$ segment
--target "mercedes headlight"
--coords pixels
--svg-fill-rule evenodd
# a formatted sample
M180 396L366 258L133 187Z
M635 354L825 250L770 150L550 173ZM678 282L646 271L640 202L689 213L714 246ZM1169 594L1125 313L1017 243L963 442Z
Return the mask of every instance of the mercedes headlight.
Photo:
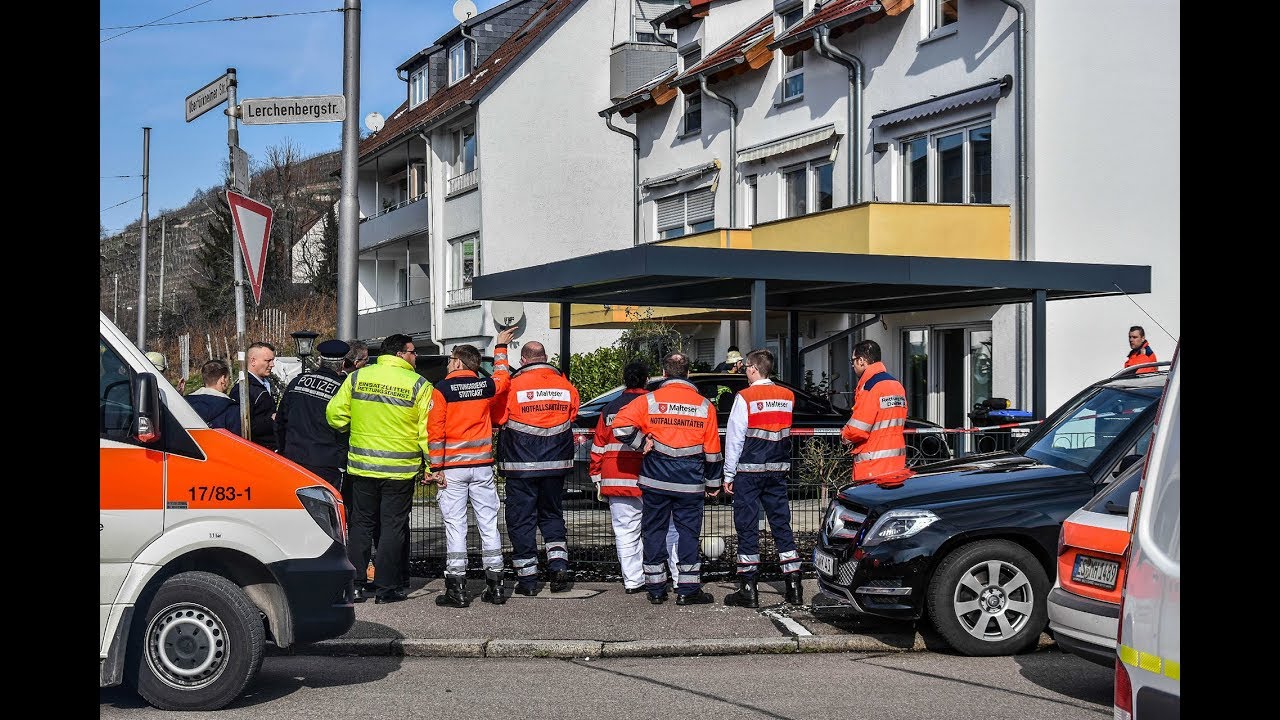
M339 516L336 499L328 489L318 486L311 486L298 489L296 493L299 499L314 521L333 539L341 544L346 545L346 529Z
M882 542L910 537L918 533L939 519L935 514L927 510L891 510L878 518L865 537L862 543L863 548L876 545Z

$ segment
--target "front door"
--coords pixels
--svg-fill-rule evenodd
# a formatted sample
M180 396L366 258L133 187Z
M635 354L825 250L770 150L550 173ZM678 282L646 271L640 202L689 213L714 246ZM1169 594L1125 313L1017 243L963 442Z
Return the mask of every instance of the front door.
M902 376L907 395L909 416L931 420L949 429L968 428L971 424L968 414L976 404L992 396L992 332L988 324L972 326L903 328L901 335L903 367ZM948 435L949 442L955 450L955 435Z

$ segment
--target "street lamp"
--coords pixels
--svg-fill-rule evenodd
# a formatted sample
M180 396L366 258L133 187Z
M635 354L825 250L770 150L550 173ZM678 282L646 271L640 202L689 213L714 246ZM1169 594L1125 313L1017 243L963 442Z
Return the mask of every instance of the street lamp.
M307 367L307 359L312 353L315 339L319 334L315 332L306 330L302 330L291 333L296 345L296 353L299 358L304 369Z

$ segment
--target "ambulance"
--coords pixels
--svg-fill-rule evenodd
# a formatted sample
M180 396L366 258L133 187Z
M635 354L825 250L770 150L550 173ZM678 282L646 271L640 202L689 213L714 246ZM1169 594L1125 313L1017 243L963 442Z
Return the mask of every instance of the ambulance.
M167 710L211 710L224 707L244 693L260 668L268 641L279 649L341 636L354 625L353 568L346 556L345 511L338 491L317 476L286 459L225 430L210 429L143 353L100 311L100 688L126 684L153 706Z

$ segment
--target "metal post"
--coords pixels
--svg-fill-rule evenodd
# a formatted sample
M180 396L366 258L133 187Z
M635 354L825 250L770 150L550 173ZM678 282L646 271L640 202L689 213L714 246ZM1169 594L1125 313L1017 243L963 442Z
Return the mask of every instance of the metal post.
M246 343L246 312L244 294L245 285L242 254L239 243L233 237L233 267L234 277L233 290L235 305L237 336L237 357L239 364L237 379L242 430L242 438L251 439L249 394L246 380L247 374ZM235 68L228 68L227 73L229 77L228 104L226 111L228 118L228 173L226 183L228 188L233 187L235 151L238 147L238 126L237 81Z
M1035 418L1044 419L1047 415L1047 372L1046 359L1047 337L1046 307L1047 291L1038 288L1034 293L1032 312L1032 356L1033 368L1032 389L1033 403L1032 410Z
M146 332L147 248L148 200L149 166L149 136L151 128L143 127L143 152L141 228L139 258L139 275L138 324L136 331L137 345L139 349L146 351Z
M114 290L113 323L118 326L119 322L118 315L118 301L119 279L119 274L113 272Z
M800 345L799 311L788 311L788 334L787 359L788 375L792 384L798 387L801 383L803 374L800 361L801 357L799 349Z
M561 303L560 308L561 331L560 336L560 369L566 379L570 378L571 334L571 303Z
M342 128L337 285L338 299L337 336L341 338L357 338L357 287L359 206L357 191L358 133L359 110L360 0L344 0L344 48L343 81L346 116Z
M166 228L166 219L162 214L162 224L160 268L158 294L157 296L158 302L157 323L159 331L162 326L164 278L165 274L165 250Z
M752 348L758 349L766 347L765 315L766 307L766 282L762 280L756 280L752 283L750 313Z

